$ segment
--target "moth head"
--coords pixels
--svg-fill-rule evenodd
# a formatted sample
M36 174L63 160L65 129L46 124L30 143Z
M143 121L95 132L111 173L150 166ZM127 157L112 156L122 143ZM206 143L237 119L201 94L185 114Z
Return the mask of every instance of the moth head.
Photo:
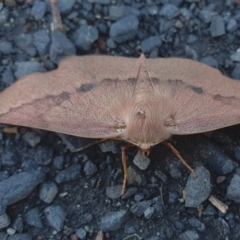
M171 109L167 108L159 109L159 105L151 102L151 103L148 102L144 104L142 103L135 106L128 115L129 117L126 124L126 128L124 130L122 138L131 143L137 146L141 151L146 153L150 151L151 147L169 138L171 135L165 123L171 118L172 113Z

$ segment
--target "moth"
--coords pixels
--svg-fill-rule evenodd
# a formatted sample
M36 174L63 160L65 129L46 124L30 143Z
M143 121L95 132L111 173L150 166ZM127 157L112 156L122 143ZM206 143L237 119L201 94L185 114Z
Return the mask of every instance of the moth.
M86 138L117 139L123 140L138 147L144 153L148 153L153 146L166 140L173 135L182 135L206 132L240 123L240 82L234 80L224 76L217 70L198 62L189 59L173 58L146 59L142 54L139 59L110 56L72 56L62 61L57 70L45 73L34 73L19 80L0 94L0 123L10 124L48 130ZM123 163L125 160L125 153L123 153ZM123 171L126 175L126 165Z

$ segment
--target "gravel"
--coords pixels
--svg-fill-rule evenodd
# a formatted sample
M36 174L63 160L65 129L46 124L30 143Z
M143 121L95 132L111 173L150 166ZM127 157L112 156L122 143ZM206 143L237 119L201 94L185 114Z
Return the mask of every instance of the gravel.
M86 148L99 140L79 138L40 130L24 129L24 134L16 135L0 132L0 239L9 240L51 239L56 240L80 239L95 240L98 231L103 231L104 238L111 240L125 239L132 235L139 238L151 240L166 239L185 239L189 240L206 239L240 239L239 201L240 177L239 172L240 154L239 125L205 134L198 134L190 136L173 136L170 141L190 166L194 168L198 174L198 178L194 178L167 147L160 144L154 147L148 157L142 157L134 147L127 150L128 178L127 188L123 196L120 195L123 178L121 159L121 146L125 145L119 141L112 141ZM10 85L18 79L34 72L45 72L55 69L62 59L71 55L99 54L137 57L143 52L148 57L188 57L219 69L226 75L240 80L240 61L239 40L240 6L233 1L175 0L142 1L132 0L113 1L107 0L57 0L66 32L51 29L52 14L48 0L25 1L21 0L6 0L0 3L0 81L1 90ZM223 214L207 200L210 193L229 207L227 213ZM226 177L225 181L217 183L217 177ZM187 191L185 203L183 193L185 187Z

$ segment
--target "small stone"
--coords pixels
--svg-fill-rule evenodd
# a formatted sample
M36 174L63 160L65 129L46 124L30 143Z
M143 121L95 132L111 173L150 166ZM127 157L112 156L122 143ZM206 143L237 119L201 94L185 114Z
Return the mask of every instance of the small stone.
M18 153L17 152L13 147L6 147L3 151L1 155L1 164L6 167L12 167L17 165L21 160Z
M52 162L53 156L53 150L51 148L45 147L39 147L36 149L35 160L39 165L48 165Z
M75 4L76 0L66 0L68 1L64 0L57 0L57 4L60 11L60 12L64 14L65 13L66 13L70 12L73 8L74 4Z
M54 157L53 161L53 165L55 169L60 170L62 170L64 162L64 156L61 155L59 156Z
M43 183L42 183L40 188L39 197L42 200L47 203L52 203L58 192L58 188L56 184L54 182L48 181Z
M234 148L235 159L236 158L239 162L240 160L240 146L238 146Z
M14 81L15 83L15 78L13 74L13 72L10 66L8 66L2 74L2 82L3 82L8 85L11 85Z
M27 142L29 146L34 147L41 141L41 137L35 132L31 131L28 131L22 135L22 138Z
M76 232L77 237L81 239L85 239L87 234L86 230L83 228L79 228L81 229L77 229Z
M39 228L42 228L43 226L42 221L40 215L40 213L38 208L34 208L30 210L26 213L26 220L29 225Z
M146 219L150 219L152 216L154 212L154 208L152 207L148 207L144 212L144 216Z
M109 47L111 49L113 49L117 47L116 43L110 38L108 38L106 42L108 48Z
M240 187L239 189L240 183L240 175L236 174L234 174L229 185L227 189L227 197L230 199L236 201L234 202L240 203Z
M185 240L198 240L200 239L198 233L196 231L192 230L187 230L181 234L180 235L180 239Z
M0 217L0 227L1 229L9 226L11 223L10 217L5 213L2 214L1 212Z
M152 205L152 201L151 200L147 200L147 201L138 202L134 204L133 205L130 209L130 210L135 216L139 217L143 215L146 209L150 207Z
M48 34L45 30L39 30L33 34L34 42L34 44L37 50L39 55L42 56L46 54L48 54L50 45L50 42L51 40Z
M106 191L106 195L110 198L113 199L117 199L121 197L122 185L115 185L117 186L107 187Z
M118 230L127 219L127 211L125 210L119 210L121 211L113 212L109 213L105 215L105 216L101 218L101 230L104 232L114 231Z
M29 33L30 34L23 34L25 33L21 34L16 38L16 45L25 52L32 57L34 57L35 56L37 52L35 47L34 46L34 42L33 35Z
M149 157L141 153L143 152L139 151L138 152L135 156L133 160L133 162L138 168L142 170L146 170L150 163L150 161Z
M13 52L13 46L11 42L4 40L0 40L0 53L2 52L4 54L9 54Z
M37 72L44 72L46 71L42 64L38 62L27 61L25 62L17 62L15 63L16 67L15 73L14 73L17 79L21 78L32 73Z
M125 13L125 6L123 5L111 5L109 8L109 18L112 20L117 20L123 17Z
M3 26L8 20L9 14L9 10L7 8L3 8L0 12L0 26Z
M225 27L223 18L220 16L214 16L213 18L212 16L210 28L211 36L213 37L217 37L221 36L225 34Z
M89 160L85 163L84 168L84 172L86 176L90 176L94 175L97 171L98 170L96 166L92 161Z
M121 19L111 25L109 35L110 33L110 36L114 41L118 43L122 43L128 40L130 40L134 38L137 33L139 22L139 21L137 17L132 15L133 16L128 16Z
M197 207L201 205L203 201L205 201L208 197L211 191L210 173L207 169L201 166L195 169L196 173L199 176L195 177L191 174L188 179L186 189L186 193L185 206L188 207Z
M232 32L236 31L238 27L238 23L237 23L236 19L232 18L231 17L228 21L226 28L228 32Z
M90 50L93 43L98 39L99 35L98 31L95 27L87 25L83 25L74 32L73 36L73 40L76 46L80 49L85 51L89 51Z
M21 233L23 232L23 219L21 215L18 215L14 222L12 223L12 227L16 232Z
M75 164L71 166L70 166L63 170L59 172L55 178L55 181L59 184L65 182L67 182L73 180L78 177L80 176L81 166L80 164Z
M201 62L215 68L218 68L218 63L216 59L211 56L207 56L203 58L199 61Z
M133 184L134 186L134 184L139 186L143 185L143 184L146 180L142 172L143 171L141 171L135 167L131 166L130 165L127 169L127 181L129 185Z
M44 212L48 222L50 226L54 228L58 232L62 230L64 223L66 215L66 214L63 210L61 206L57 205L52 205L46 208L45 208Z
M34 20L41 20L44 16L46 12L46 7L47 9L46 3L43 1L35 0L33 3L32 9L31 12L32 16L36 19Z
M106 152L118 153L118 150L117 145L119 141L109 140L110 141L105 141L101 143L98 144L98 145L101 150L101 151L105 153Z
M205 225L200 221L196 218L194 217L192 217L188 219L188 223L196 230L200 232L204 232L206 229Z
M164 5L160 10L159 15L162 16L163 16L169 20L174 18L178 16L180 13L179 9L174 4L170 4L168 3Z
M50 47L50 60L57 64L64 58L67 56L76 55L76 49L74 45L63 33L58 30L54 30L53 32L52 30L51 37L52 41Z
M160 47L162 43L161 37L159 36L154 36L150 37L142 41L141 46L142 52L144 53L149 52L155 48Z

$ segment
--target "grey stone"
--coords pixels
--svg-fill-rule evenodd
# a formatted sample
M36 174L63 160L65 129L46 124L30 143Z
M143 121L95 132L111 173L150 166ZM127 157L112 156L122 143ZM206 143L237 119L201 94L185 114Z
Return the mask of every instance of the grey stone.
M148 156L141 154L143 153L139 150L137 154L135 156L133 160L133 162L138 168L142 170L146 170L150 163L150 160Z
M183 240L196 240L200 239L198 233L196 231L192 230L187 230L181 234L180 235L180 239Z
M15 76L14 78L13 72L10 66L8 66L5 70L2 75L2 82L3 82L8 85L11 85L15 80Z
M232 71L231 75L233 79L239 80L240 78L240 65L238 62Z
M154 212L154 208L152 207L148 207L144 212L144 216L146 219L150 219L152 216Z
M148 6L147 9L148 14L149 12L149 15L154 16L158 14L159 10L157 5L151 5L153 6Z
M0 25L2 26L8 21L9 11L7 8L3 8L0 12Z
M137 32L139 23L138 18L135 16L129 16L125 17L112 24L110 28L110 36L115 42L120 43L124 42L133 38L134 38Z
M50 58L53 62L57 64L60 61L67 56L76 55L76 49L74 45L63 33L58 30L54 30L53 32L52 30L51 37L52 41L50 47Z
M64 161L64 157L61 155L59 156L54 157L53 162L54 169L55 168L59 170L61 170L63 167Z
M39 228L42 228L43 226L42 221L40 215L40 213L38 208L34 208L30 210L26 213L26 220L29 225Z
M214 11L215 5L213 4L209 4L206 8L202 9L199 14L199 18L205 23L206 23L206 24L211 22L212 16L212 12Z
M21 172L14 175L7 179L0 182L0 204L7 205L9 205L19 201L23 199L29 195L35 187L45 179L45 173L40 169L33 172Z
M125 210L119 210L121 211L113 212L109 213L105 215L105 216L101 218L101 229L103 232L114 231L118 230L127 219L127 211Z
M61 183L70 181L80 176L81 166L80 164L75 164L71 166L70 166L65 169L61 171L56 175L55 180L57 183Z
M35 132L32 131L28 131L22 135L22 137L26 142L29 146L34 147L41 141L41 137Z
M216 59L211 56L207 56L203 58L199 61L201 62L208 65L212 67L218 68L218 63Z
M67 13L71 11L76 1L77 0L66 0L68 1L64 0L57 0L57 4L61 13Z
M22 215L18 215L16 219L14 221L11 226L16 232L21 233L23 232L23 220Z
M8 240L32 240L33 238L32 234L28 233L17 233L13 235L8 237Z
M16 69L14 73L16 77L18 79L35 72L44 72L46 71L42 64L38 62L35 62L27 61L25 62L17 62L15 63Z
M97 172L97 166L91 161L89 160L85 163L84 168L84 172L86 176L91 176Z
M110 4L110 0L88 0L88 2L92 3L105 4L107 5Z
M135 167L131 166L130 165L127 169L128 178L127 181L130 186L132 184L140 186L143 185L143 184L146 180L143 173L141 172L143 171L141 171Z
M108 48L109 47L111 49L113 49L117 47L116 43L110 38L108 38L106 42Z
M132 208L131 206L130 210L135 216L139 217L143 215L146 209L150 207L152 204L152 200L145 200L147 201L138 202L132 205Z
M32 16L36 19L34 20L41 20L44 16L45 15L47 6L45 2L43 1L35 0L33 3L32 9L31 12Z
M10 217L5 213L1 214L0 215L0 227L1 229L9 226L11 223Z
M236 19L232 18L231 17L228 21L226 28L228 32L233 32L237 30L238 26L238 21L237 23Z
M34 40L34 44L37 50L39 55L42 56L46 54L48 54L49 51L50 41L51 40L48 34L45 30L39 30L33 34Z
M43 201L47 203L52 203L58 192L58 188L56 184L54 182L50 181L45 181L47 182L43 182L41 185L39 194L39 198Z
M18 153L17 152L13 147L6 147L3 151L1 155L1 164L6 167L12 167L17 165L21 160Z
M238 48L235 52L230 55L230 59L233 61L238 62L240 62L240 48Z
M160 18L159 25L159 31L161 34L168 31L168 30L172 29L172 28L174 24L174 22L170 20L168 20L164 18Z
M87 234L86 230L83 228L79 228L81 229L77 229L76 232L76 236L81 239L85 239Z
M116 153L118 152L117 145L119 141L109 140L110 141L105 141L101 143L98 144L98 146L101 150L103 152L111 152Z
M199 176L195 177L191 174L188 179L186 187L186 193L185 206L188 207L197 207L201 205L203 201L205 201L208 197L211 191L210 173L207 169L201 166L195 169L196 173Z
M210 32L212 37L217 37L221 36L225 34L225 27L223 18L220 16L215 16L211 18Z
M73 36L73 40L76 46L80 49L85 51L89 51L90 50L92 45L98 38L99 34L97 29L93 26L83 25L74 32Z
M115 186L107 187L106 191L106 195L110 198L113 199L117 199L121 197L121 195L122 185L117 185Z
M20 35L16 38L15 42L16 40L16 45L25 52L32 57L34 57L36 54L37 53L36 48L35 48L33 43L34 43L33 35L29 33L30 34L24 34L24 33Z
M3 240L7 240L7 239L9 235L7 233L1 232L0 233L0 239Z
M53 156L53 150L52 148L39 146L39 148L38 146L35 152L35 161L40 165L48 165L52 162Z
M169 20L174 18L178 16L180 13L179 8L177 7L173 4L168 4L168 3L164 5L160 10L159 15L162 16L163 16Z
M240 187L239 189L240 183L240 175L236 174L234 174L229 185L227 189L227 197L230 199L236 201L234 202L240 203Z
M146 39L141 42L141 48L143 53L149 52L153 49L157 47L160 47L162 43L161 37L159 36L153 36L151 37L150 37Z
M2 52L4 54L9 54L13 52L13 46L11 42L9 41L4 40L0 40L0 52Z
M109 8L109 18L113 20L117 20L121 18L125 15L125 6L123 5L111 5Z
M196 218L194 217L192 217L188 219L188 222L190 225L191 226L196 230L200 232L204 232L206 229L205 225L203 224L205 223L203 223Z
M52 205L46 208L45 208L44 212L48 222L50 226L54 228L58 232L62 230L64 223L66 215L66 214L62 208L61 206L57 205Z

